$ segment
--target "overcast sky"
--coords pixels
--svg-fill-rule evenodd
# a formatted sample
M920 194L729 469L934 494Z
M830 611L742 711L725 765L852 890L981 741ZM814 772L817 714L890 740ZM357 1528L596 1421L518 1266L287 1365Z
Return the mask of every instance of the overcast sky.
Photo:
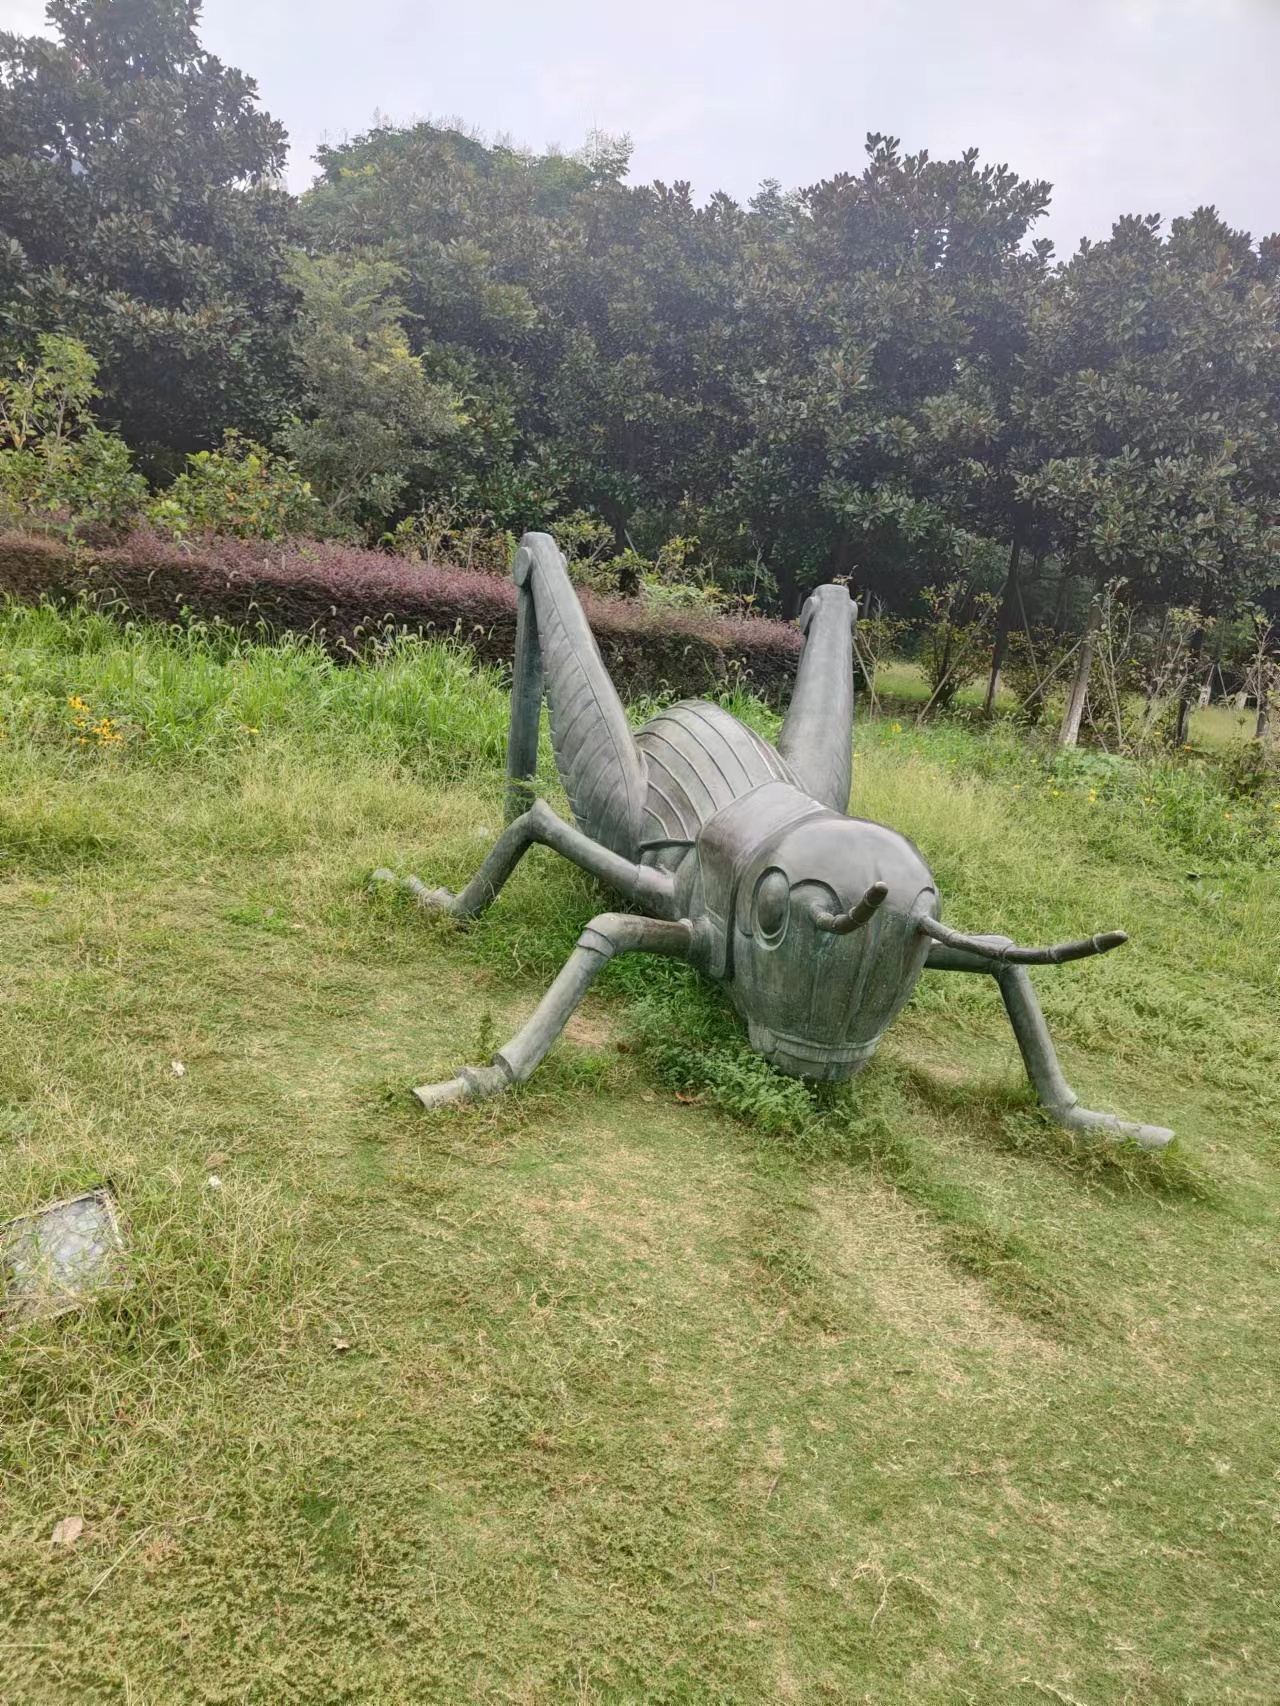
M292 134L291 182L304 188L316 143L366 129L376 112L396 121L451 116L534 147L578 147L593 126L634 138L632 180L688 178L700 199L719 187L742 199L770 176L790 188L861 166L866 131L885 131L941 157L975 144L983 157L1054 183L1053 210L1041 231L1069 252L1081 234L1104 237L1120 212L1176 214L1208 201L1255 237L1280 228L1280 0L916 0L641 0L623 7L595 0L205 0L203 36L209 49L257 78L264 102ZM11 28L36 28L42 18L42 0L0 0L0 18Z

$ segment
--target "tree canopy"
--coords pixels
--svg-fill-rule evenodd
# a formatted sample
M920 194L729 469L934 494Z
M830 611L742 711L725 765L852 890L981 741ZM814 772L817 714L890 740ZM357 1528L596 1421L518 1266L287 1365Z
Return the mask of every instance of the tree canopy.
M50 0L47 11L59 39L0 34L0 338L11 351L29 350L40 331L70 332L84 341L99 362L103 416L148 456L174 456L212 442L230 425L261 435L273 431L290 407L288 336L298 298L285 276L294 205L280 183L288 142L283 128L259 109L254 81L208 54L199 44L197 0Z
M1273 597L1280 573L1280 238L1253 241L1206 207L1170 221L1134 215L1060 264L1037 231L1051 188L969 151L942 161L872 133L861 168L791 192L769 182L745 206L720 193L699 202L687 183L631 183L627 141L594 135L578 153L532 153L436 124L386 125L319 151L315 184L297 201L280 186L287 138L259 105L254 83L201 48L197 0L50 0L56 40L0 35L0 356L30 360L42 335L76 336L98 364L98 413L162 479L233 430L287 457L334 525L374 536L419 514L508 529L558 524L639 560L665 559L789 615L816 581L846 577L902 612L949 586L1004 593L999 631L1045 564L1083 593L1122 581L1135 606L1221 612Z

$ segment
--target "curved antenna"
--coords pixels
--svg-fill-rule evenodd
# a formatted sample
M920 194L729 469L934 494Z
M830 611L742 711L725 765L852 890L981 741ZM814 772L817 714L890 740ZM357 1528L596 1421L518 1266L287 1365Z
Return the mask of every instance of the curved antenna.
M1092 937L1042 948L1020 947L1012 943L972 936L956 931L929 916L922 916L916 920L919 930L949 947L995 961L1018 964L1057 964L1108 952L1124 944L1129 939L1124 931L1105 932Z
M819 928L841 935L850 934L866 924L887 898L889 892L888 883L880 881L871 885L857 903L847 911L835 914L825 910L815 910L814 917Z

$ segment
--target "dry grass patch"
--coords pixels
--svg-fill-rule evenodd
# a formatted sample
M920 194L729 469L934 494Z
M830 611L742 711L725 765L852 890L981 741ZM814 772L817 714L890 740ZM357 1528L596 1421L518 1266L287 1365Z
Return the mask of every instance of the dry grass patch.
M1062 1346L996 1304L980 1280L958 1273L948 1258L934 1218L879 1181L860 1181L857 1187L824 1185L814 1191L822 1236L830 1242L833 1269L848 1290L850 1309L869 1306L900 1343L901 1355L937 1377L954 1383L969 1380L974 1364L994 1360L1009 1372L1017 1365L1054 1363L1063 1357Z

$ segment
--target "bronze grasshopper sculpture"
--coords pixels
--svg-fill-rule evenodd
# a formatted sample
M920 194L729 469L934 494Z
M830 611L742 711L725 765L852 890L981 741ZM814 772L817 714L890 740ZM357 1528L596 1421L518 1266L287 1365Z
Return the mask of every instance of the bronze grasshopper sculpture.
M1119 930L1047 948L1020 948L1003 936L961 934L940 922L938 891L921 854L907 838L880 824L845 815L852 782L853 631L858 609L842 585L822 585L809 597L800 617L803 640L792 699L775 748L718 705L697 701L677 703L632 733L553 539L529 532L513 558L518 614L507 766L507 824L475 876L457 896L409 877L403 884L426 907L466 919L489 907L529 845L541 842L609 884L640 911L599 915L586 926L570 958L526 1025L485 1064L414 1092L427 1107L492 1095L528 1078L548 1052L600 969L615 954L640 951L682 959L725 985L747 1024L750 1044L783 1073L815 1080L845 1080L863 1068L924 970L990 973L997 981L1030 1079L1045 1109L1064 1127L1107 1131L1154 1150L1170 1142L1172 1131L1084 1109L1066 1082L1026 968L1109 952L1127 939ZM557 765L577 827L564 823L533 791L544 686Z

